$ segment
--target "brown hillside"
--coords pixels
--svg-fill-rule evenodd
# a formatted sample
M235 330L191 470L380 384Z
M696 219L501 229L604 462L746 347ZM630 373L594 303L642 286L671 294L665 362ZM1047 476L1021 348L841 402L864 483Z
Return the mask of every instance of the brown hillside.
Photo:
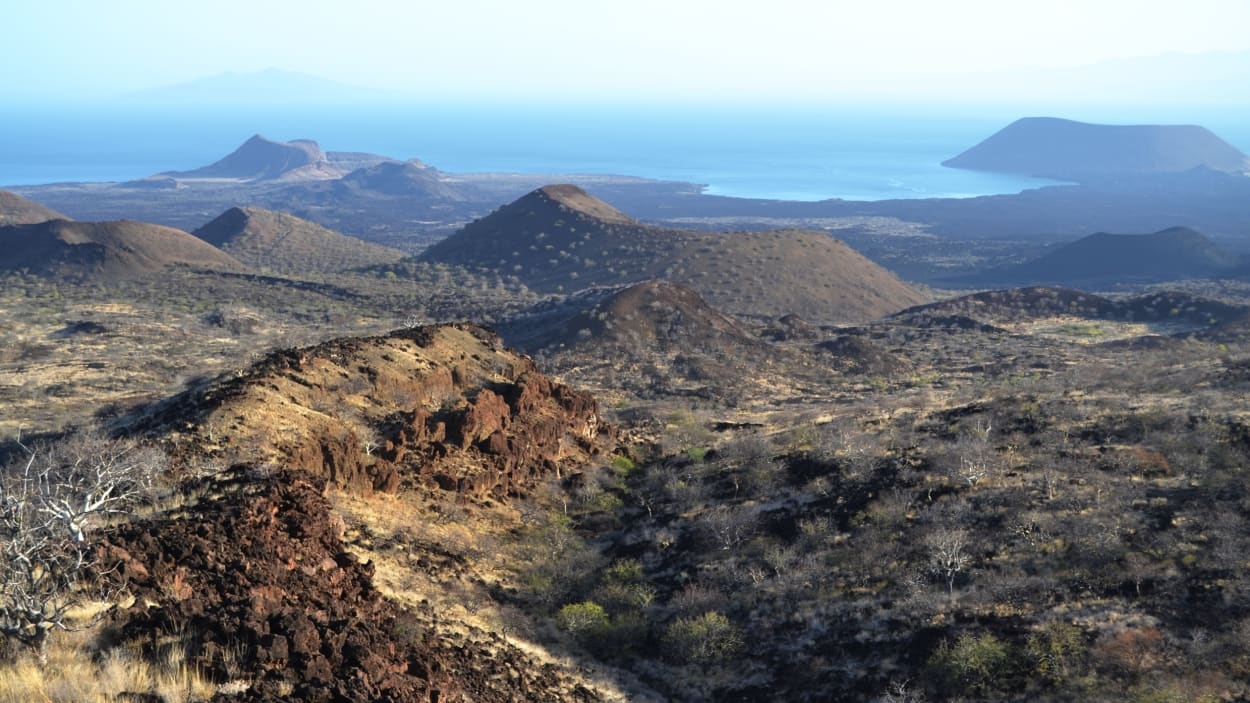
M565 184L558 184L543 187L538 191L566 210L588 218L594 218L604 222L618 224L637 224L634 220L602 201L588 194L578 186Z
M289 214L256 208L237 208L232 208L194 232L196 236L223 250L249 266L282 273L301 273L341 271L397 262L406 256L401 252L344 235Z
M277 466L305 471L346 489L394 491L402 484L481 497L502 498L523 493L541 477L579 465L609 442L611 430L600 421L595 400L542 377L532 360L504 349L498 336L466 324L401 330L383 337L343 339L304 349L275 352L245 371L187 392L153 409L139 421L144 430L168 434L199 454L247 464Z
M726 312L771 320L794 313L819 324L874 319L925 301L924 296L844 244L823 233L794 231L722 234L660 228L640 224L574 186L562 185L541 188L477 221L426 250L421 258L514 276L536 291L551 293L572 291L593 286L613 286L652 279L664 279L690 286L714 307Z
M125 279L181 265L207 269L238 271L246 269L241 263L222 251L183 231L163 226L131 221L95 222L76 222L64 220L52 220L44 223L0 227L0 241L5 243L4 252L0 254L0 271L26 270L45 275L75 278Z
M968 276L960 283L973 286L998 286L1049 285L1098 290L1112 289L1118 285L1233 276L1240 262L1238 256L1228 251L1203 234L1187 228L1174 227L1150 234L1115 234L1100 232L1066 244L1056 246L1034 260Z
M0 190L0 226L27 224L34 224L55 219L68 219L63 215L38 203L8 191Z
M640 398L680 395L738 403L742 398L781 394L800 377L803 383L830 378L829 365L791 349L774 346L753 335L737 320L711 307L695 290L673 282L657 280L611 289L589 289L562 299L546 302L497 326L507 342L541 358L546 369L604 394L623 390ZM781 368L794 377L782 378Z
M580 345L611 346L634 353L672 347L684 348L694 341L706 344L724 336L739 344L759 344L736 320L710 307L696 292L685 286L665 281L649 281L622 288L588 289L567 298L541 304L534 309L498 326L508 343L533 353Z

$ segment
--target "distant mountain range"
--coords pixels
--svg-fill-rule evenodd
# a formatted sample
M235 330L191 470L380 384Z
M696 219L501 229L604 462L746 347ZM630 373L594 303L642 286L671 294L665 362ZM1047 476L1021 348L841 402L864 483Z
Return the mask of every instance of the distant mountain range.
M1237 174L1250 172L1250 158L1205 128L1191 125L1100 125L1050 117L1032 117L1018 120L966 151L941 163L952 168L1008 173L1080 182L1107 177L1183 172L1201 168Z
M215 106L244 105L257 106L339 104L354 102L394 100L398 96L389 92L339 82L303 73L271 68L254 72L229 72L203 77L172 85L135 92L119 97L119 101L132 103L180 106L211 105Z
M622 176L443 172L422 162L366 153L325 151L313 140L278 142L256 135L220 160L197 169L160 174L127 183L53 184L12 189L80 221L105 221L134 218L192 231L222 212L242 204L291 213L330 229L415 253L547 183L575 183L643 222L709 230L828 229L832 220L896 220L942 238L1047 241L1076 238L1092 232L1151 232L1179 224L1224 240L1243 239L1250 230L1250 175L1216 169L1229 167L1197 148L1203 166L1179 171L1143 171L1138 156L1101 155L1102 174L1076 185L1030 189L1018 194L970 198L800 202L707 195L698 185ZM578 290L591 282L613 285L638 281L675 265L656 255L691 242L688 233L631 260L634 241L616 241L609 231L598 254L573 257L570 248L552 264L544 253L554 242L526 239L520 248L507 239L486 238L473 263L519 277L518 265L536 289ZM891 239L879 239L853 225L846 235L866 254L915 280L930 281L972 271L974 264L935 268L899 251ZM1016 161L1010 164L981 162L980 167L1047 170L1046 155L1006 149ZM1060 133L1075 125L1078 132L1101 127L1046 118L1023 120L1015 125L1040 124ZM1167 168L1183 168L1196 160L1140 139L1137 144L1168 156ZM790 310L815 321L825 317L798 312L798 307L821 307L793 290ZM706 273L734 280L743 272L719 264ZM1173 146L1197 135L1209 146L1205 130L1185 128ZM729 309L704 285L694 287L718 307ZM1054 175L1081 176L1079 164L1054 171ZM598 268L597 264L623 257L626 263ZM472 249L472 231L457 246ZM558 228L526 234L564 235ZM1210 153L1229 155L1221 141ZM24 216L28 219L47 219L45 213ZM515 257L533 258L528 267Z

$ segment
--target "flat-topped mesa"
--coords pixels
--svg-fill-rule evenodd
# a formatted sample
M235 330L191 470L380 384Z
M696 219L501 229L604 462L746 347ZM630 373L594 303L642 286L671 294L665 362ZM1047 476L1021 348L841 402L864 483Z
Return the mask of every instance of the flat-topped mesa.
M343 171L331 164L317 142L303 139L286 142L272 141L258 134L249 139L235 151L213 164L195 170L176 172L166 172L158 175L184 179L284 180L316 180L342 177Z
M941 164L952 168L1017 174L1074 181L1081 181L1105 177L1178 173L1202 168L1229 173L1250 173L1250 158L1206 128L1193 125L1114 125L1092 124L1050 117L1031 117L1017 120L975 146Z

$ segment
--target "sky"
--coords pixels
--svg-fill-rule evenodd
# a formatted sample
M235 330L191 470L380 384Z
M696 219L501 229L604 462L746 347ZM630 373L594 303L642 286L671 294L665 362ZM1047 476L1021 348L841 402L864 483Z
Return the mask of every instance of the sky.
M1192 62L1176 78L1208 58L1234 76L1218 84L1185 87L1194 99L1229 100L1228 80L1250 79L1250 3L1246 0L965 0L737 0L241 0L183 3L160 0L16 0L3 9L0 65L7 101L112 97L229 72L296 71L344 83L432 99L481 98L552 100L587 98L620 102L675 99L814 101L941 94L963 99L1004 97L1036 90L1066 90L1072 99L1107 97L1108 84L1139 94L1150 81L1143 70L1177 58ZM1088 66L1103 73L1090 79Z

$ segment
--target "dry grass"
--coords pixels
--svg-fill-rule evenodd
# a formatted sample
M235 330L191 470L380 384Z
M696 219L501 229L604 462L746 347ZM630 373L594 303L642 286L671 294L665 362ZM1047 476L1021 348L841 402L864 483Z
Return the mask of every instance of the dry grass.
M132 648L124 646L92 655L91 632L76 632L53 639L48 651L48 664L42 668L33 657L22 653L0 664L0 701L20 701L58 703L110 703L127 694L151 694L168 703L190 703L209 700L218 693L243 692L246 688L246 682L213 683L185 661L183 650L168 649L160 661L151 661L138 655Z
M512 506L497 504L454 505L443 496L424 496L411 491L395 495L378 494L368 497L336 491L331 498L347 526L344 542L357 557L375 566L374 583L387 598L404 605L415 613L432 612L435 617L423 623L439 639L453 644L467 639L487 648L499 647L498 641L486 637L486 633L503 633L506 643L531 659L535 666L554 665L559 671L580 671L577 681L595 691L605 703L658 700L631 677L592 660L560 653L529 637L518 624L526 618L513 607L496 602L488 593L488 585L507 585L514 577L515 548L509 545L509 533L522 525L522 515Z

